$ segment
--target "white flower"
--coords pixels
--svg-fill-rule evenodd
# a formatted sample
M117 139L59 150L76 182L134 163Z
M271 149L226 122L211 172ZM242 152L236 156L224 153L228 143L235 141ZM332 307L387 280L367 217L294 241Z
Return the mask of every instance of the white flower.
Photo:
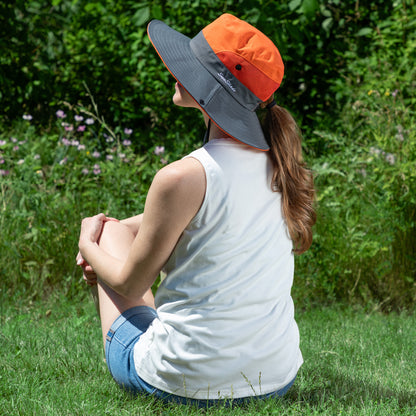
M395 163L395 156L393 154L389 153L387 153L385 158L387 162L391 165L394 165Z

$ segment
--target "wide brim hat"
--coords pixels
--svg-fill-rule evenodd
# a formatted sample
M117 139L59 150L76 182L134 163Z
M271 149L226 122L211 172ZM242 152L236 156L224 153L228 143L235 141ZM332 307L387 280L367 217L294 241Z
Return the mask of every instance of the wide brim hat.
M269 146L264 136L256 111L261 103L267 101L279 87L283 77L284 67L279 51L270 39L251 25L230 14L224 14L207 26L192 39L173 29L160 20L152 20L148 26L148 34L151 42L165 65L173 76L193 98L213 122L222 130L235 139L257 149L268 150Z

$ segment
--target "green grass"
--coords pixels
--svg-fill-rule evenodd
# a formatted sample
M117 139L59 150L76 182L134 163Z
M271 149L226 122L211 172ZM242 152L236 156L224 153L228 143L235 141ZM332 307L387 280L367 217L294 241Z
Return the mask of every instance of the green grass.
M206 411L209 415L236 415L245 414L268 415L414 415L416 403L416 376L415 359L416 319L414 315L400 314L382 315L375 311L370 313L350 308L333 307L320 310L316 309L299 313L298 318L305 362L299 374L296 384L284 399L259 402L231 409L217 408ZM1 308L0 351L0 412L1 416L32 415L191 415L201 414L201 410L181 405L166 405L149 398L132 398L118 389L107 371L101 347L101 339L98 319L91 302L60 299L54 302L17 306L3 299Z

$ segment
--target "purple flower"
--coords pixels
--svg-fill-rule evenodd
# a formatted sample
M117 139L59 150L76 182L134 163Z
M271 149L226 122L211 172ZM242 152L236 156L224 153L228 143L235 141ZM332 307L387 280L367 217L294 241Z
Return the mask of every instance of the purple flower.
M94 119L90 118L87 118L85 121L85 122L87 125L91 125L94 124Z
M5 161L2 157L0 160L0 164L4 164L5 162Z
M69 146L71 145L71 141L64 137L61 139L61 141L65 146Z
M396 89L390 94L394 97L396 97L396 96L399 91L400 90Z
M67 157L63 157L65 158L63 159L58 163L61 165L62 165L66 164L67 160Z
M98 151L94 151L92 154L93 157L95 158L99 158L100 157L100 153Z
M21 117L25 120L28 121L32 120L33 116L32 118L32 115L28 114L25 114Z
M83 116L79 115L75 115L74 118L76 122L80 122L84 119Z
M12 137L10 138L12 139L10 139L12 143L17 143L18 141L16 138Z
M86 175L89 173L89 170L86 168L85 167L82 171L83 174Z
M18 147L17 145L13 147L13 151L18 151L19 149L19 145Z
M133 131L132 129L126 128L125 127L124 132L126 135L131 135Z
M68 132L73 131L73 125L69 125L64 127L66 132L67 130Z
M130 146L132 142L130 140L126 139L124 140L123 140L122 144L125 146Z
M56 112L56 116L57 118L61 118L62 119L66 117L66 115L63 110L59 110L57 111Z
M85 131L86 127L85 125L79 125L77 129L78 132L82 132Z
M86 146L85 148L85 145L81 144L79 144L77 148L79 151L84 150L85 150Z
M93 169L93 173L96 175L100 174L101 172L100 166L97 164L95 164Z
M168 163L167 160L166 160L163 158L161 158L160 161L163 165L166 165Z
M164 154L165 150L164 146L156 146L154 152L157 156L161 156L160 155Z
M10 172L11 171L5 170L0 169L0 176L7 176Z
M71 143L71 145L75 147L79 146L79 141L77 140L72 140Z

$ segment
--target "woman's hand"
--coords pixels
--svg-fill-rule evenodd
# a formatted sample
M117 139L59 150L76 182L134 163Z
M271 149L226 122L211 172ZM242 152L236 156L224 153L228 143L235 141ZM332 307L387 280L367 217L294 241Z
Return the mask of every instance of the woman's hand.
M99 214L95 216L83 219L81 225L81 229L79 241L79 246L80 250L76 258L77 263L83 270L83 277L86 282L89 286L93 286L97 284L97 276L93 269L83 257L81 253L84 244L93 243L93 244L98 243L101 235L104 223L110 221L119 221L116 219L111 217L107 217L103 214Z
M77 262L77 266L78 265L82 268L83 272L83 278L87 285L90 286L95 286L97 283L97 276L93 269L92 268L83 258L80 252L79 252L76 258Z

